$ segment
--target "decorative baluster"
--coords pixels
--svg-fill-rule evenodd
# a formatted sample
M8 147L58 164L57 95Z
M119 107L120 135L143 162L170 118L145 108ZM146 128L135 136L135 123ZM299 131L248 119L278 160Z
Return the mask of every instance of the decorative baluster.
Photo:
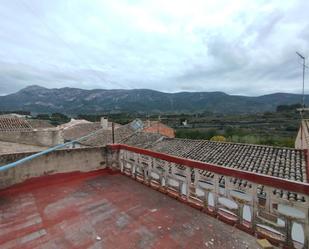
M252 185L252 213L251 218L252 228L255 232L256 228L257 220L258 204L257 188L257 184L253 183L251 183Z
M285 189L276 190L273 186L262 186L258 180L258 176L256 182L246 182L246 178L242 179L242 174L239 174L239 179L233 180L232 176L227 175L220 175L211 171L207 172L199 169L177 164L173 160L169 161L137 153L130 152L126 150L120 150L118 154L112 152L108 158L111 163L117 161L117 167L123 172L131 173L132 176L142 174L144 183L150 183L153 179L153 184L157 183L157 189L163 192L168 189L169 194L174 197L180 197L196 207L209 211L210 210L209 199L209 194L212 193L214 204L214 213L218 213L220 206L223 210L219 212L221 216L225 211L231 215L230 210L238 217L237 223L241 226L245 225L250 229L250 225L245 221L244 214L245 205L250 208L251 224L252 231L248 230L250 232L254 231L263 236L268 236L271 240L284 242L286 246L293 248L293 240L292 236L293 224L295 222L302 225L305 236L304 247L308 249L309 220L308 215L308 195L295 193L292 193ZM297 213L292 215L285 214L278 210L280 206L285 205L300 210L305 215L297 217ZM224 210L223 206L228 206L225 202L230 202L227 200L234 200L233 206ZM222 176L225 181L225 188L221 190L219 181ZM285 229L283 223L277 222L281 216L285 221ZM186 193L183 193L184 183L186 186ZM160 176L153 176L152 172ZM213 174L213 179L208 173ZM284 236L286 239L285 243L283 240ZM280 237L280 233L285 235ZM127 164L131 164L128 168ZM219 203L218 198L221 197Z
M306 220L304 225L303 223L304 237L305 235L304 247L302 248L306 249L309 249L309 219L308 214L309 216L309 212L307 209L307 218Z
M214 213L217 213L218 211L218 198L220 193L219 184L219 176L218 174L214 174L213 182L214 184L213 198L214 202Z

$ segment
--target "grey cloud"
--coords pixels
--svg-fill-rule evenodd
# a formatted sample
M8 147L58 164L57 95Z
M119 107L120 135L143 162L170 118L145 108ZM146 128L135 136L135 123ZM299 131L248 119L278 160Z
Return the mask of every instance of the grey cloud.
M89 89L89 81L93 82L90 88L111 88L115 85L117 85L117 82L113 82L109 80L103 72L91 70L83 70L65 71L61 71L57 68L47 70L37 69L37 68L22 64L12 64L0 63L0 82L3 82L0 86L0 93L9 93L13 92L17 89L23 88L28 85L37 84L46 87L61 87L65 86L74 87L79 87ZM79 81L78 85L75 84Z
M300 62L295 54L296 49L308 56L309 52L309 21L307 17L308 0L272 2L266 1L251 1L242 5L231 14L220 8L218 13L207 12L209 6L216 7L213 1L203 1L185 5L177 1L173 5L164 1L94 1L90 5L88 1L63 0L47 1L32 0L26 1L6 0L0 6L0 94L13 92L27 85L38 84L47 87L80 87L88 89L95 88L148 88L171 92L186 90L195 91L223 91L228 93L256 95L278 91L286 91L299 92L299 83L301 71ZM172 7L177 5L177 11Z

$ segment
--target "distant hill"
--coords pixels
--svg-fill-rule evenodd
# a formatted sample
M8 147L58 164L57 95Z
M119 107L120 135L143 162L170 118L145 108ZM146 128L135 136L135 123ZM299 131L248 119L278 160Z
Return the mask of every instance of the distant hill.
M69 114L92 114L106 112L141 112L146 113L181 112L198 112L207 111L217 113L252 113L270 111L275 111L278 105L283 105L299 103L302 97L297 94L281 93L277 93L255 97L233 95L229 95L222 92L190 92L168 93L145 89L123 90L105 90L101 89L87 90L72 88L49 89L35 85L29 86L15 93L4 96L0 96L0 111L20 110L41 113L59 112ZM307 105L309 102L309 98L307 97Z

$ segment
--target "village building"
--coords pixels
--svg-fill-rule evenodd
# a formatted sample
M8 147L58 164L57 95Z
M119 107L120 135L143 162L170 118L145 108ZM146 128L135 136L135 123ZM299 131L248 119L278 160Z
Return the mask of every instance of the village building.
M29 119L24 116L20 115L12 114L8 114L4 115L0 115L0 154L19 152L30 151L37 151L47 149L48 147L62 142L61 136L54 126L53 126L46 121L42 120Z
M28 131L32 130L32 126L30 124L26 119L18 117L14 115L0 115L0 132L4 132L21 131Z
M78 124L67 126L63 129L63 134L65 142L72 141L76 139L84 136L91 133L96 132L96 135L77 142L71 146L78 147L104 146L112 143L128 143L134 145L133 140L139 145L151 144L157 140L162 137L174 137L175 134L173 129L157 121L143 121L139 119L136 119L126 125L122 125L115 123L110 122L107 118L102 118L100 122L83 122Z
M147 120L143 122L144 126L143 127L143 132L152 133L157 133L170 138L174 138L175 136L175 130L170 127L166 125L159 121L153 121Z

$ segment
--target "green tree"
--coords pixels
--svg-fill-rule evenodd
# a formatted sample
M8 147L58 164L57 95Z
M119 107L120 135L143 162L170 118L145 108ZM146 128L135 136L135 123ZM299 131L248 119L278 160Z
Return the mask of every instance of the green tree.
M226 138L223 136L219 135L215 136L214 136L209 140L213 141L224 142L226 141Z

